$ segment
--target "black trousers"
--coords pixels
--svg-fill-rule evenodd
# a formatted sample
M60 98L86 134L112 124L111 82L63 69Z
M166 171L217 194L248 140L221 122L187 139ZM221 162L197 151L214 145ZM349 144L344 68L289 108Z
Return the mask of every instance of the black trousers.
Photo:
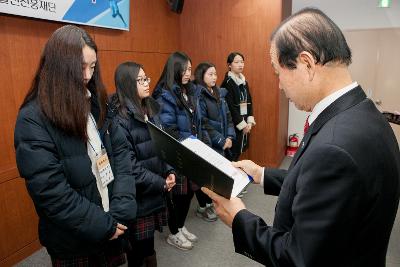
M225 156L228 160L233 161L238 161L241 154L242 153L246 151L249 145L249 134L245 135L244 136L243 131L241 131L237 130L235 126L236 139L232 141L232 147L228 150L230 151L226 151Z
M193 190L188 186L187 194L181 195L176 195L171 193L168 195L167 202L168 211L169 215L168 220L168 224L171 234L174 235L178 233L178 228L182 228L184 226L185 222L190 206L190 204L194 194Z

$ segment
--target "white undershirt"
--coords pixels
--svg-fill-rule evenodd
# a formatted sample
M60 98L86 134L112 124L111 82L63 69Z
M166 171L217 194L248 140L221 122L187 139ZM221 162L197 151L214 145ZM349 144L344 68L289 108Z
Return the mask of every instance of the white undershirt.
M358 82L354 82L350 84L339 90L338 90L324 98L319 102L315 105L308 119L309 125L311 125L322 112L330 105L339 98L351 90L358 86Z

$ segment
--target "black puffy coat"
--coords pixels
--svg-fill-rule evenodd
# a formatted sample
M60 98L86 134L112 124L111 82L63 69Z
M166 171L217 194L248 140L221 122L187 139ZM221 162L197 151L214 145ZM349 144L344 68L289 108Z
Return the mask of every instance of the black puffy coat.
M117 222L127 223L135 218L136 214L135 188L134 175L139 175L136 169L133 174L129 159L130 157L126 140L116 123L108 118L99 132L102 141L108 155L115 179L108 185L109 199L109 212L104 212L101 199L91 167L91 161L87 152L86 142L66 134L53 126L42 113L38 103L34 100L24 106L19 112L16 124L14 137L17 164L21 177L25 178L27 188L39 216L39 236L41 244L46 247L50 255L60 258L91 255L104 250L110 243L109 239L115 234ZM98 105L92 93L92 107L91 111L96 120L98 119Z
M200 92L194 84L189 83L187 87L187 95L188 101L184 100L182 88L180 88L176 83L171 90L166 89L165 87L159 86L153 91L153 98L160 104L160 112L159 116L163 126L168 133L178 140L182 140L192 135L203 141L202 137L200 112L198 102Z
M118 114L116 118L128 141L129 149L136 155L136 159L132 159L132 165L139 165L145 174L136 177L136 187L137 193L136 198L138 205L137 217L144 217L165 208L164 187L166 183L165 179L169 173L173 172L173 168L168 165L157 156L150 135L147 125L141 112L127 99L125 101L127 106L126 115ZM154 110L159 110L159 106L157 102L149 97L148 102ZM159 118L156 114L153 118L148 119L160 126L160 122ZM116 97L115 95L111 98L115 101Z
M226 89L216 87L212 90L217 90L219 97L217 98L207 89L201 85L198 85L199 90L201 91L199 99L199 103L201 112L201 116L202 126L203 130L207 132L212 148L222 154L223 154L223 147L225 144L227 138L234 140L236 136L230 112L226 102L225 97L227 93Z

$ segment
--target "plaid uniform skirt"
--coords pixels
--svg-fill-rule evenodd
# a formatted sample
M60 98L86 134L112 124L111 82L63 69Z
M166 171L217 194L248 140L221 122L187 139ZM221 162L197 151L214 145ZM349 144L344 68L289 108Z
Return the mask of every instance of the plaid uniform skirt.
M106 252L88 256L78 256L64 259L58 258L51 256L52 266L57 267L116 267L126 263L125 253L121 249L121 252L117 254L109 255Z
M176 183L174 187L172 189L172 193L176 195L186 195L188 191L188 181L187 177L179 174L177 174L176 177Z
M142 240L154 237L155 230L162 232L163 230L163 226L167 226L167 209L165 209L160 212L155 213L148 216L142 217L137 218L136 222L130 225L129 229L131 229L130 234L130 239L137 240Z

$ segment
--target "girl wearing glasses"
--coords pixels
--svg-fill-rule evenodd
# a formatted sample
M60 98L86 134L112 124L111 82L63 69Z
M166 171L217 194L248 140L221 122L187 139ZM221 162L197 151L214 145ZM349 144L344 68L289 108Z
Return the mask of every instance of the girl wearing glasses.
M228 92L226 98L227 103L232 116L232 120L235 127L236 138L233 142L231 150L231 155L227 158L233 161L237 161L242 153L248 148L249 142L249 135L252 128L256 123L253 114L253 106L248 83L243 75L244 63L244 56L238 52L231 52L227 58L227 62L229 70L226 74L220 88L226 88Z
M126 261L120 242L128 222L135 219L136 210L134 174L139 175L138 169L131 169L129 159L130 155L125 138L117 125L110 118L111 114L106 105L106 91L102 83L97 56L97 47L92 38L82 29L70 24L55 31L45 45L35 77L20 109L15 128L15 138L16 158L19 172L26 181L26 185L39 217L39 236L41 244L46 248L51 258L53 266L118 266Z
M136 222L127 226L130 228L129 239L133 249L127 250L128 266L157 266L156 255L154 249L154 234L155 230L162 231L162 226L167 226L167 220L166 207L164 193L170 191L175 184L175 174L172 168L159 159L154 150L152 142L147 126L146 121L149 120L158 125L162 125L158 116L159 109L159 105L150 95L149 84L151 79L146 76L143 66L134 62L125 62L118 66L115 72L115 80L116 92L111 98L111 106L119 112L116 117L127 138L130 150L136 155L136 158L131 158L131 166L139 165L144 171L143 175L136 176L136 190L138 210Z

